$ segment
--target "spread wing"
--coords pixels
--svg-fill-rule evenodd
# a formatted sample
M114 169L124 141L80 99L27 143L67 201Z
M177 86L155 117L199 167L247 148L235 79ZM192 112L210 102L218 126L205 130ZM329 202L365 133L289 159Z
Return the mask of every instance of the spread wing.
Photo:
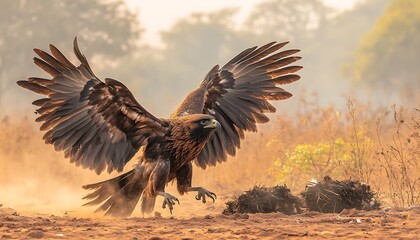
M56 151L64 151L66 157L77 165L94 170L99 175L106 167L108 172L115 170L122 171L125 164L133 157L140 147L147 143L148 138L162 136L166 133L167 129L166 123L155 117L143 108L135 99L130 91L121 83L115 80L107 79L103 82L94 75L85 57L81 54L75 38L74 43L74 52L81 64L76 67L55 47L50 44L51 55L39 49L33 49L40 58L34 57L34 63L52 76L52 79L37 78L33 77L23 81L17 81L18 85L40 94L48 96L32 103L40 108L35 111L40 115L35 121L42 122L40 129L46 132L43 138L46 143L53 144Z
M228 155L235 156L236 149L240 147L240 142L244 137L244 131L257 131L256 123L264 123L270 120L264 113L271 113L277 110L267 101L272 100L280 100L288 98L292 96L292 94L277 86L290 83L300 79L300 75L292 74L303 68L300 66L288 66L301 58L296 56L290 56L300 51L298 50L292 50L278 51L288 43L277 43L273 42L260 47L255 47L247 49L235 57L220 69L217 65L209 72L201 84L207 91L207 96L204 103L203 113L213 115L220 123L222 127L214 132L197 158L196 163L203 169L210 165L216 165L217 162L225 161Z

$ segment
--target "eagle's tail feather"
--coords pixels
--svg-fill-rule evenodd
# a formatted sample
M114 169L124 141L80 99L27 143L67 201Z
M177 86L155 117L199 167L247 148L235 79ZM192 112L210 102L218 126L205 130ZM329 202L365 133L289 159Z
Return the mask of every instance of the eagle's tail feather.
M84 189L93 190L93 192L84 197L84 199L92 200L84 205L97 205L103 203L95 212L102 211L106 211L105 215L121 217L129 216L133 211L138 202L143 191L147 184L147 181L143 181L143 179L138 178L136 174L136 169L133 170L111 179L101 182L83 186Z

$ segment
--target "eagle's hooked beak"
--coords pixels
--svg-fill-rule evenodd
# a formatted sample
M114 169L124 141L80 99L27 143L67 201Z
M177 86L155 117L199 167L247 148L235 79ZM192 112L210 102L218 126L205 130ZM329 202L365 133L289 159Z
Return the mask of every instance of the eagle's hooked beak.
M220 128L221 126L219 122L217 120L213 119L210 124L209 124L203 127L206 128Z

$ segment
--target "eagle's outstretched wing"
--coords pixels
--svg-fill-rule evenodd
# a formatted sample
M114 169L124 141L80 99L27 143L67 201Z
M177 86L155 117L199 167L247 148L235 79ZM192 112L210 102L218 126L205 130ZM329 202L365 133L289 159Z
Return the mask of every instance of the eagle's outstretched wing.
M152 115L137 102L130 91L121 83L112 79L106 79L103 83L93 73L85 57L81 54L75 38L74 43L74 52L81 64L76 67L55 47L50 44L51 55L39 49L33 49L40 58L34 57L34 63L52 76L52 80L33 77L23 81L18 81L18 85L40 94L49 96L35 101L32 104L41 107L35 111L41 116L35 120L43 123L39 129L46 131L43 138L46 143L53 144L57 151L64 151L66 157L77 165L94 170L99 175L106 167L108 172L115 170L122 171L124 166L135 154L141 146L145 145L150 137L163 136L167 130L166 123Z
M196 162L202 169L209 165L214 165L218 162L225 161L228 155L235 156L236 149L240 147L240 141L244 136L244 131L257 131L256 123L264 123L270 120L264 113L271 112L275 112L276 108L267 101L272 100L279 100L289 98L292 94L275 85L287 84L299 80L300 76L293 73L301 69L301 66L287 66L301 58L294 56L290 56L300 51L298 50L288 50L277 52L288 42L280 43L273 42L260 47L255 47L247 49L235 57L220 69L217 65L208 73L201 85L201 86L208 90L204 105L203 113L213 115L220 123L222 127L213 134L198 157Z

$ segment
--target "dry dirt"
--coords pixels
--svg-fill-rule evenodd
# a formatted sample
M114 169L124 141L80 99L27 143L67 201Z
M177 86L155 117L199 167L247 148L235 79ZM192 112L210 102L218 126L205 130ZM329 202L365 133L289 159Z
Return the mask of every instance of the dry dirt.
M227 216L217 213L220 207L207 207L206 213L213 211L214 212L203 216L175 216L157 214L153 217L107 218L96 215L88 217L81 217L82 213L66 212L59 215L53 215L44 213L22 212L3 206L0 210L0 239L33 239L37 238L48 239L285 239L321 239L340 238L344 239L355 238L382 239L420 239L420 210L394 209L387 212L383 211L369 211L345 210L339 214L323 214L315 212L305 212L301 214L288 216L281 213L257 214L236 214Z

